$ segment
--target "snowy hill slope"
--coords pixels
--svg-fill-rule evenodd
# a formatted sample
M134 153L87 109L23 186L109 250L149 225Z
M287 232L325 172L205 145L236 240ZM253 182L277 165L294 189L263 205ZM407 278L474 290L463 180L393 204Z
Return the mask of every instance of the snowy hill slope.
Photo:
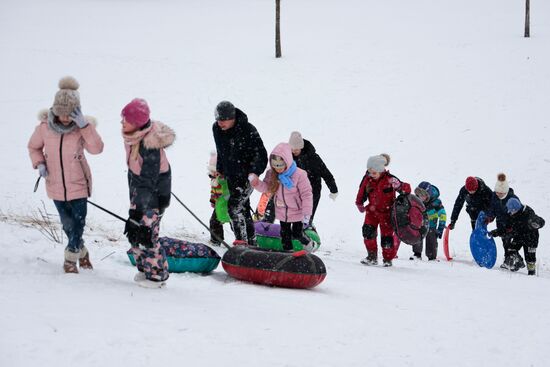
M96 270L69 277L61 272L62 246L55 247L35 230L0 222L0 326L0 365L106 365L166 363L289 366L442 365L544 366L550 355L544 344L550 324L547 288L550 276L550 251L546 227L541 232L538 278L474 267L468 250L469 222L463 211L451 239L456 261L432 263L408 261L410 248L403 245L393 268L367 268L358 263L365 253L361 235L362 217L352 204L369 155L387 152L392 156L391 172L414 186L424 179L436 183L449 213L466 175L478 175L493 187L498 172L505 171L518 196L544 218L550 218L550 193L545 186L550 170L548 107L550 103L550 49L550 5L541 1L532 7L532 38L523 39L523 1L384 1L283 1L282 18L283 59L273 59L274 1L66 1L8 0L0 2L0 69L3 142L0 146L1 193L0 210L6 215L27 215L45 202L49 211L56 212L43 187L32 193L36 172L31 169L26 148L39 109L51 106L59 77L69 74L78 78L84 113L96 116L105 145L103 154L89 158L95 180L92 200L124 216L128 206L123 145L120 135L120 109L135 96L148 100L154 117L173 127L179 137L168 153L174 176L173 189L205 222L210 214L206 161L213 144L211 128L215 103L226 98L245 111L258 129L268 150L297 130L312 141L338 181L340 196L333 204L325 187L316 220L323 242L319 255L329 269L326 281L310 292L276 289L235 282L219 268L210 276L172 275L165 290L154 292L134 286L121 223L90 207L85 238ZM174 201L162 222L163 234L208 240L205 231Z

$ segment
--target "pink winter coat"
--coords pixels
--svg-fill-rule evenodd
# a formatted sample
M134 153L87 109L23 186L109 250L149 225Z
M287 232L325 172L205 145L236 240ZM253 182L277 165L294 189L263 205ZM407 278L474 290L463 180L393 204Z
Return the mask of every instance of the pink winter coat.
M47 194L50 199L61 201L68 201L90 197L92 189L92 176L84 153L84 149L92 154L98 154L102 152L104 145L94 126L95 122L92 117L86 116L89 125L81 129L77 128L67 133L61 134L49 128L48 117L48 111L43 112L39 115L40 123L36 128L28 143L28 148L33 168L37 168L40 163L45 163L49 174L45 179Z
M297 167L295 171L290 177L294 187L287 189L281 182L274 196L275 210L275 216L279 221L290 222L302 222L305 216L311 216L313 207L313 197L311 185L307 176L307 172ZM287 170L293 163L291 148L288 143L279 143L270 154L282 157L286 164ZM268 192L270 180L278 180L278 175L273 169L269 169L266 174L263 181L261 179L254 188L261 192Z

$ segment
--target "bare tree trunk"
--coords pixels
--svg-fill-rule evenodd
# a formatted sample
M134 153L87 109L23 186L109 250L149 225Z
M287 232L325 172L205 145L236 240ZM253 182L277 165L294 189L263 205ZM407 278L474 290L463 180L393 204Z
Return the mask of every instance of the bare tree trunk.
M524 37L530 37L530 0L526 0L525 22L525 28Z
M276 0L276 33L275 37L276 49L276 58L280 58L282 55L281 49L280 28L280 0Z

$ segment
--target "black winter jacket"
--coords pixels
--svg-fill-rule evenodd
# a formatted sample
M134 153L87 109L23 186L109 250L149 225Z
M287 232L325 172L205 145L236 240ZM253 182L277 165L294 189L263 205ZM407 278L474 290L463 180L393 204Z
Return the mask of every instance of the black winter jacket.
M160 149L149 149L145 148L142 140L140 144L139 153L143 160L142 168L140 175L136 175L129 168L128 173L128 181L131 203L136 205L136 210L142 213L148 209L159 209L161 213L169 206L171 194L171 169L163 173L159 173L160 165Z
M322 188L321 182L321 178L324 180L331 193L337 193L338 189L333 176L321 158L316 152L316 150L309 140L304 139L304 147L301 151L300 155L294 158L295 161L298 167L306 171L311 185L314 196L319 196Z
M236 121L233 128L223 131L215 121L212 127L218 157L216 170L227 178L229 182L238 183L247 182L248 173L253 173L259 176L263 173L267 165L267 153L262 140L257 130L248 120L247 115L237 108L236 111Z
M491 204L491 208L487 214L489 217L496 218L497 229L501 230L505 229L509 220L510 216L507 212L506 205L509 199L514 198L519 199L515 194L513 189L510 188L506 197L501 200L494 191L493 194Z
M535 214L534 210L525 204L522 210L513 215L511 215L508 224L507 232L512 238L513 242L519 242L523 245L527 245L529 247L537 247L539 236L539 229L543 227L545 223L544 219Z
M468 193L468 192L464 186L461 188L458 196L455 201L451 217L451 222L455 222L458 218L465 201L466 201L466 211L469 213L478 213L482 211L488 212L491 207L491 202L493 194L492 190L486 185L482 179L476 177L478 184L478 190L473 194Z

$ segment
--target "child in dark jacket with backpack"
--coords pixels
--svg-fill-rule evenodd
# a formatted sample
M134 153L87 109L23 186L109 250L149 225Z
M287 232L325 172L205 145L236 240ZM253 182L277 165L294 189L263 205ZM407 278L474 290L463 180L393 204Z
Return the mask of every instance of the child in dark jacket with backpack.
M367 171L362 180L357 194L355 203L359 211L365 214L364 224L362 228L364 243L368 253L367 257L360 262L366 265L377 265L377 227L380 226L381 236L381 243L384 266L392 266L392 260L396 254L393 237L394 231L391 224L390 213L397 192L402 193L411 193L411 188L409 184L401 181L390 173L385 167L390 163L390 157L386 154L380 154L369 158L367 164ZM367 200L369 204L363 206Z
M446 222L446 212L444 206L439 198L440 194L439 190L436 186L429 183L430 182L422 181L415 190L415 195L419 197L425 205L429 223L429 229L425 239L426 243L425 250L428 260L435 260L437 257L437 252L438 246L437 239L442 237ZM413 245L413 256L409 259L421 259L422 247L422 241L417 244Z
M535 275L536 271L536 250L538 246L539 234L539 230L543 227L545 223L544 219L535 214L534 210L528 206L523 204L516 198L511 198L506 205L507 211L510 217L505 230L495 229L489 233L494 237L506 234L510 236L510 248L517 253L523 248L526 262L527 260L528 275ZM517 271L525 266L518 256L512 254L510 262L510 271Z

